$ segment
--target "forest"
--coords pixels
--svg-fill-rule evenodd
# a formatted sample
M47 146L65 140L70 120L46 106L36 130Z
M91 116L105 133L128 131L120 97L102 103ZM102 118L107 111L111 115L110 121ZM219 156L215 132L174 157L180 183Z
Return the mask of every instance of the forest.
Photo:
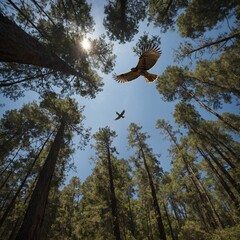
M239 109L240 89L240 0L108 0L104 1L76 0L2 0L0 4L0 98L0 239L5 240L174 240L240 240L240 115ZM121 128L123 119L113 120L116 125L103 125L94 133L86 123L86 108L76 96L91 102L106 91L104 76L112 76L120 53L114 48L118 44L124 46L136 41L131 53L139 56L144 46L153 44L161 46L161 36L170 33L178 34L181 40L174 52L174 61L159 73L156 82L146 83L143 78L129 83L114 83L120 90L141 82L148 88L150 83L163 103L174 103L173 122L163 117L154 122L154 130L159 136L159 148L166 141L169 145L170 170L164 170L162 165L165 160L150 144L151 135L138 121L129 123L126 130ZM68 173L75 169L81 157L80 152L90 145L93 153L90 160L94 163L91 173L84 179L77 173L69 178ZM88 38L90 47L87 51L79 43L92 33L100 18L92 13L92 8L97 5L103 7L103 19L101 23L104 33ZM123 147L115 143L122 131L128 132L124 144L131 151L127 157L119 150ZM23 101L22 106L1 110L11 101L17 104ZM159 35L152 35L147 32L149 25L158 30ZM144 32L139 31L143 21L147 26ZM96 115L91 121L100 121L101 117ZM34 101L24 101L31 95ZM109 99L109 103L114 104L115 99ZM164 56L164 46L160 48ZM127 109L125 118L129 117Z

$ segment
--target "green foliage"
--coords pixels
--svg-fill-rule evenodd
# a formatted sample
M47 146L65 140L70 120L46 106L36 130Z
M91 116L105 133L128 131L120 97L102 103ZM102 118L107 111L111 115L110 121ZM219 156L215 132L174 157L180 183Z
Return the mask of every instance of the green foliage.
M179 235L179 239L185 240L183 239L190 240L196 240L194 239L202 240L206 239L206 234L204 230L194 221L187 221L184 226L183 226L181 231Z
M218 230L206 237L206 240L226 240L224 239L238 240L240 236L240 227L238 223L236 226L232 227L227 227L223 230Z
M1 90L4 95L14 99L23 96L26 89L35 91L39 93L50 90L54 86L60 89L62 93L71 95L76 93L84 96L95 97L96 93L100 91L103 84L96 70L101 69L104 73L108 73L112 71L114 66L116 57L112 52L113 44L107 42L104 34L97 39L91 40L92 44L90 52L86 52L81 46L80 41L85 37L88 32L93 31L94 22L92 16L90 15L91 5L84 0L57 1L51 1L49 6L43 2L38 3L35 1L28 3L23 2L16 5L12 3L14 9L19 17L15 19L17 25L21 25L25 32L37 39L39 46L44 46L55 59L51 64L46 65L47 70L43 67L37 67L31 65L44 66L44 62L40 65L34 63L26 65L9 63L1 64L1 71L5 78L2 85L5 89ZM44 52L37 52L30 53L39 59L44 57L47 63L49 58ZM54 70L59 63L60 57L64 66L59 67L59 71ZM7 10L7 16L12 12ZM38 58L34 55L38 53ZM17 39L19 42L23 39ZM27 10L28 14L24 14ZM21 62L25 62L23 58ZM24 9L22 12L20 8Z
M212 2L205 0L192 0L188 5L185 11L181 14L177 20L178 27L180 32L182 36L187 37L196 38L202 35L205 31L210 30L218 23L222 21L225 18L229 18L234 15L235 7L237 10L238 1L230 1L230 2L223 0L219 0Z
M84 0L65 0L22 1L1 3L1 12L13 20L26 32L61 59L78 73L77 75L64 71L56 71L50 68L14 63L1 63L1 77L0 81L1 93L15 100L22 96L30 90L40 93L40 103L30 103L17 110L9 110L1 117L0 126L0 239L14 239L24 217L30 198L61 122L66 122L64 137L51 183L45 215L41 227L41 239L116 239L116 218L118 222L121 239L159 239L159 217L156 213L156 205L161 209L161 219L168 239L191 240L223 240L227 239L236 240L240 238L239 216L240 202L240 155L239 132L233 132L231 127L220 119L224 119L239 129L239 114L228 111L217 115L219 120L205 120L197 107L192 104L196 102L212 113L226 103L239 104L240 89L239 72L239 5L237 0L230 1L184 0L142 1L108 0L104 6L105 16L103 22L111 43L104 34L97 39L89 38L92 48L87 51L81 48L80 42L93 31L94 19L91 15L91 4ZM166 161L156 154L148 143L150 136L136 123L129 124L128 146L133 155L127 159L118 158L117 148L113 144L118 134L109 127L101 128L94 135L94 166L92 172L82 184L77 176L64 185L66 172L74 166L69 160L76 147L83 149L89 141L90 131L84 127L83 107L79 108L76 100L67 97L76 93L86 97L94 97L101 89L103 84L97 70L107 74L113 70L116 57L113 52L113 41L124 43L131 41L138 32L139 23L146 18L163 32L179 28L179 33L190 41L180 43L180 59L198 52L198 60L186 68L181 61L178 66L168 66L158 78L156 86L164 101L177 101L173 115L177 130L165 120L158 120L156 126L171 144L168 150L172 168L168 173L162 170L159 160ZM133 51L139 56L144 47L154 45L160 46L161 42L160 36L150 36L145 31L138 41ZM212 30L218 30L218 36L213 38ZM202 55L206 50L214 56ZM61 93L61 97L51 90L53 89ZM229 29L222 29L226 24Z
M8 238L11 233L15 235L22 221L30 197L34 188L43 164L46 159L53 140L55 133L59 127L60 122L64 121L66 125L64 136L63 135L65 144L61 147L55 169L54 175L51 184L57 189L64 180L65 175L65 171L69 166L69 160L74 151L71 142L75 132L80 138L78 146L83 149L89 137L89 130L85 129L82 122L84 118L82 113L83 109L79 110L75 101L71 99L61 99L54 93L46 93L39 105L35 103L25 105L20 110L15 110L7 111L1 120L1 131L0 135L1 153L0 163L1 175L1 179L0 183L1 189L0 200L1 198L1 216L0 221L1 229L1 233L4 238ZM51 223L52 219L45 219ZM12 224L15 227L12 229Z
M163 1L149 1L148 21L153 22L155 27L159 27L162 32L166 32L168 30L174 30L175 28L176 19L178 18L178 13L182 10L180 9L185 8L189 5L187 0L183 0L171 1L165 0Z
M165 101L173 101L177 99L181 99L184 101L190 101L190 99L196 97L215 109L221 108L224 103L231 103L234 95L238 97L240 93L239 88L238 68L236 66L239 56L239 45L237 42L229 47L215 60L201 60L197 62L195 70L188 70L190 69L176 66L168 66L163 73L159 77L157 83L157 89ZM190 91L193 95L189 94Z
M103 20L103 24L107 32L108 37L112 40L119 41L119 43L124 43L132 41L133 37L138 33L139 22L145 18L146 13L146 9L148 1L144 0L145 1L123 0L108 0L107 4L104 7L105 18Z

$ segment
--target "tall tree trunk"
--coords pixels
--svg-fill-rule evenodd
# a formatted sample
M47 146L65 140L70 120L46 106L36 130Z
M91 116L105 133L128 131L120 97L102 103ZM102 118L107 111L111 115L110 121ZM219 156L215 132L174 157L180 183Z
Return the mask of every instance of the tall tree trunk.
M219 138L214 135L216 134L214 134L206 128L202 130L204 131L204 133L197 130L196 126L192 124L188 121L186 121L189 127L195 134L199 136L203 139L207 139L212 145L221 146L225 149L236 159L240 161L240 157L228 146Z
M230 188L224 179L218 172L216 168L215 168L211 162L211 161L207 155L199 148L197 147L198 150L201 155L202 155L209 165L209 166L211 169L216 175L221 183L227 194L234 203L237 208L239 207L239 203L233 192L232 192Z
M151 191L152 198L153 202L153 205L157 221L159 234L160 234L160 239L162 240L166 240L166 235L164 226L162 220L162 218L159 205L158 203L157 196L153 180L148 166L146 160L145 154L143 150L142 146L140 146L140 150L142 154L145 170L146 170L148 178ZM140 144L140 141L139 142Z
M21 182L21 183L16 192L14 195L14 196L8 205L3 215L0 220L0 227L1 227L6 218L13 208L15 204L15 202L21 191L25 184L27 180L27 179L31 173L33 168L35 165L35 164L43 150L49 139L52 134L53 133L51 133L43 144L40 151L39 152L35 158L27 172L27 173L24 178Z
M167 219L169 227L170 233L172 240L176 240L174 235L171 223L171 220L170 220L167 208L164 202L163 201L163 205Z
M129 228L134 238L136 238L136 234L137 236L136 231L135 222L132 209L131 205L130 194L129 192L127 197L128 199L128 209L130 216L130 224Z
M9 236L8 240L14 240L12 239L16 240L15 239L17 232L18 228L20 228L22 219L21 219L20 215L15 222L15 226L11 229L11 234ZM30 188L29 186L29 190L28 194L25 198L24 202L24 206L26 205L29 200L31 196L31 194L33 191L35 184L36 186L37 178L35 178L33 182L32 181Z
M226 167L223 167L215 156L210 152L208 152L209 155L214 162L218 167L220 170L232 185L234 188L238 193L239 195L240 193L240 187L239 185L229 173L225 168ZM207 152L207 151L205 148L204 150Z
M203 213L202 209L199 205L199 198L197 198L194 202L193 204L192 202L192 207L197 214L204 227L205 231L209 233L210 231L209 226L210 221L205 220L208 218ZM185 184L186 191L191 193L194 191L186 185ZM193 183L192 187L194 185Z
M210 210L212 216L208 216L211 218L213 218L213 222L214 220L216 226L222 229L224 228L223 222L221 220L207 192L205 188L201 182L196 176L195 172L194 171L183 154L181 152L181 155L187 170L195 187L198 192L201 199L207 210L208 206L204 203L206 202L208 203ZM166 128L164 128L170 137L170 138L177 148L179 152L181 149L181 148L174 137L172 133Z
M213 139L218 143L221 145L231 153L234 158L240 161L240 156L238 155L228 146L219 138L212 133L207 129L205 129L206 133L210 136L205 135L211 142Z
M14 155L8 162L7 166L4 168L0 170L2 170L0 174L0 177L3 178L3 175L4 173L10 166L14 161L18 154L21 149L21 148L20 146ZM10 172L12 173L11 169ZM1 190L2 185L0 188Z
M212 146L217 153L223 158L223 161L224 159L226 163L234 170L236 170L236 167L234 163L226 156L225 155L223 152L224 151L222 151L214 144L212 144Z
M73 68L46 47L38 42L37 40L28 34L19 27L14 23L0 13L0 61L5 62L13 62L23 64L28 64L46 68L52 69L56 71L60 71L65 74L78 76L83 77L82 75Z
M221 121L227 125L232 129L237 132L240 132L240 129L232 124L232 123L228 121L228 120L224 118L219 114L205 104L197 97L183 85L180 85L184 90L187 94L197 101L201 107L202 107L212 114L214 115Z
M110 150L108 146L107 153L108 166L109 178L110 187L111 197L111 206L112 210L113 226L113 230L115 237L116 240L121 240L120 230L119 223L118 214L117 205L117 201L115 193L115 189L113 179L112 166L111 161Z
M65 126L65 121L62 121L54 140L46 160L40 172L39 177L32 195L30 200L28 208L24 217L24 219L19 231L16 237L16 240L36 240L40 239L41 224L43 220L49 193L52 176L53 176L59 152L63 141Z
M151 223L150 209L147 201L145 199L146 203L145 201L145 207L147 210L146 214L147 216L146 215L147 222L146 220L147 226L147 235L149 240L154 240L153 232L152 221Z

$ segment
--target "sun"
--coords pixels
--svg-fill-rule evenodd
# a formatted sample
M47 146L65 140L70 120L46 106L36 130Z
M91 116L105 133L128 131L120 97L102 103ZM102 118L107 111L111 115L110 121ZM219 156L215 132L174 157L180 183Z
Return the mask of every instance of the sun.
M86 38L85 37L81 43L82 47L86 50L90 50L91 46L91 45L90 41Z

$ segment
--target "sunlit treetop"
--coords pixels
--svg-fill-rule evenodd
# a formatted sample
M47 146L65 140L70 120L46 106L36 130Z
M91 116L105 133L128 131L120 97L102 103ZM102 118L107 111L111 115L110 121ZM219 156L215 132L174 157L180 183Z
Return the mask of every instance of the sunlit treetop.
M47 51L38 51L34 59L44 59L46 60L41 63L32 63L22 61L20 62L16 60L14 66L4 63L2 66L4 76L9 87L3 90L3 95L10 97L13 92L12 98L17 98L22 95L28 90L40 92L46 90L50 90L52 86L57 86L63 94L79 94L82 96L94 97L103 85L101 78L96 70L100 68L103 73L108 73L112 71L115 64L115 56L113 53L113 44L109 44L104 36L94 39L82 39L88 33L93 32L94 23L93 18L90 14L91 9L91 5L84 0L77 0L65 1L57 0L48 2L47 5L45 1L38 2L34 1L23 1L15 3L11 1L4 5L0 4L0 8L4 15L15 22L17 27L21 27L24 32L38 41ZM56 68L54 62L46 64L46 71L42 72L45 62L50 59L49 54L42 56L48 52L53 53L56 58L61 59L63 67ZM21 71L22 67L29 70L27 76L25 71ZM21 84L15 85L15 82L19 82L21 78ZM18 65L20 63L26 63L26 66ZM35 79L27 82L23 79ZM25 92L23 89L23 84L25 85ZM13 78L17 76L17 81ZM13 89L13 85L18 87ZM80 39L84 40L79 43ZM54 66L53 70L50 66ZM73 69L68 71L65 69Z

